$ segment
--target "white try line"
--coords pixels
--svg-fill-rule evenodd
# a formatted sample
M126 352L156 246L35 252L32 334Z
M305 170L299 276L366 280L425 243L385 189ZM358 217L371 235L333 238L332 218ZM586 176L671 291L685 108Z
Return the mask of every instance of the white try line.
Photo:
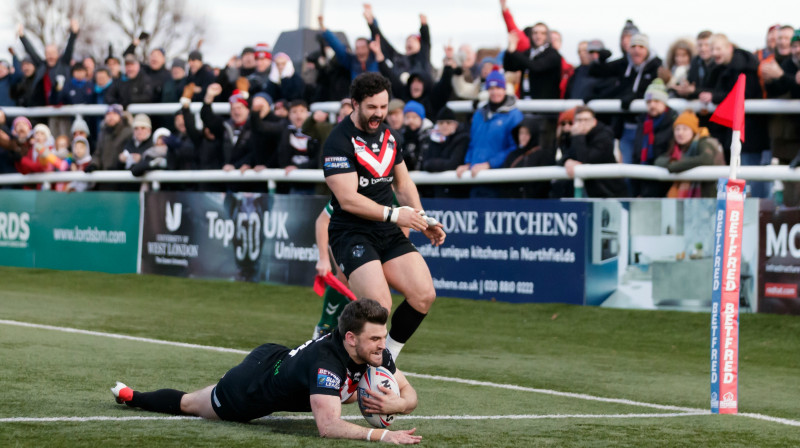
M570 398L651 408L656 409L678 411L685 415L700 415L710 413L710 411L703 409L656 404L623 399L600 397L590 395L527 387L515 385L472 380L451 377L403 372L406 376L411 377L479 386L545 394ZM62 332L95 336L180 347L247 355L249 351L227 348L170 341L93 331L71 328L0 319L0 324L31 328L43 329ZM800 421L752 413L739 413L735 415L787 425L800 427ZM652 414L656 415L671 415L669 414Z
M396 416L394 420L531 420L554 419L615 419L648 418L668 418L705 415L709 415L709 412L696 413L688 412L686 413L666 413L644 414L640 413L622 414L551 414L489 415L443 415L421 416L416 415ZM117 422L136 421L161 421L188 420L205 421L201 418L192 416L126 416L122 417L108 416L98 416L72 417L63 416L59 417L20 417L0 418L0 423L50 423L73 422L102 422L113 421ZM313 415L288 415L284 416L269 416L260 418L253 421L314 421ZM364 417L354 415L340 416L345 420L361 421Z

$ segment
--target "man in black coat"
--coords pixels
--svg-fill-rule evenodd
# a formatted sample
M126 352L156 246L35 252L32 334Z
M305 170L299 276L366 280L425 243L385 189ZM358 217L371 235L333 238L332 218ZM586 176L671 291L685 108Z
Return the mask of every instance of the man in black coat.
M157 97L155 84L151 78L141 69L140 63L133 54L127 54L124 59L126 80L121 80L113 83L106 93L106 103L111 104L120 104L127 109L128 105L136 103L149 103L160 102L160 96Z
M525 99L558 99L560 95L559 84L561 80L561 56L558 51L551 47L549 40L550 36L549 28L543 23L538 23L532 27L531 48L523 52L516 52L519 36L514 33L509 33L509 45L503 59L503 66L506 71L522 71L521 89L520 98Z
M708 89L699 94L700 101L720 104L734 87L740 74L746 74L745 99L763 99L763 94L758 74L758 61L752 53L735 47L724 34L716 34L711 37L711 47L715 65L709 76ZM746 139L742 144L741 165L768 165L771 161L766 116L755 114L745 114L745 131ZM733 131L729 128L712 123L708 126L710 132L723 146L727 162L730 163L730 145ZM764 198L769 196L769 184L764 182L751 182L751 196Z
M566 169L569 176L574 178L574 170L576 166L585 163L598 164L617 163L614 154L614 137L612 129L596 119L594 111L587 107L581 106L575 109L574 123L571 129L570 145L564 153L560 162ZM593 179L585 181L585 190L588 196L594 198L625 197L628 193L623 179Z
M436 127L420 144L420 169L429 172L438 172L454 170L463 163L470 139L469 129L457 121L455 114L451 109L444 107L436 117ZM445 197L466 197L467 189L446 185L436 185L426 189L420 188L422 196Z

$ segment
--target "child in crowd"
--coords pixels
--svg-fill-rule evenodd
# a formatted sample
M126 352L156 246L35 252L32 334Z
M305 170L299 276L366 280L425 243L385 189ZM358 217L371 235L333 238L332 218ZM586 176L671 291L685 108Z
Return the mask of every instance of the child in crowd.
M55 146L55 141L48 126L40 123L33 127L33 156L35 161L42 165L45 171L61 170L62 166L62 160L56 155Z
M76 137L72 143L72 152L74 160L70 168L73 171L91 172L96 168L93 163L90 153L90 148L88 140L84 137ZM81 192L90 189L95 184L81 181L73 181L68 183L65 189L67 191L76 191Z

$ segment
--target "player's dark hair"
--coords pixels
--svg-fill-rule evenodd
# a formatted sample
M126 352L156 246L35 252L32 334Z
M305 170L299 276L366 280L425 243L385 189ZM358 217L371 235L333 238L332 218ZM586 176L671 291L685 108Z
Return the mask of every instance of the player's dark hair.
M359 74L352 82L350 90L350 97L353 102L357 103L361 103L364 99L378 94L385 90L390 94L391 92L391 84L389 80L380 74L372 72Z
M349 331L357 335L363 331L364 327L367 322L381 325L387 324L389 314L388 310L378 302L372 299L363 298L356 301L350 302L344 309L338 320L338 327L343 336Z

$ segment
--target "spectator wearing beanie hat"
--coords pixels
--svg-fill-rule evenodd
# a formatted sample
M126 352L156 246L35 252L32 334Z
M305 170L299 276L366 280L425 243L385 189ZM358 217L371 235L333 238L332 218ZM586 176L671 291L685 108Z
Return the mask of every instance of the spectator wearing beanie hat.
M269 78L272 70L273 62L273 57L267 44L263 43L258 43L255 48L255 65L254 69L246 78L250 85L249 91L251 95L260 92L268 92L276 100L282 100L275 95L279 90L279 86L273 86Z
M119 168L119 156L125 143L132 135L132 129L129 123L123 116L123 108L118 104L111 104L107 109L101 131L99 134L95 151L95 160L100 170L114 170ZM98 184L98 189L108 189L113 190L111 184Z
M659 156L670 151L670 144L673 134L672 127L677 115L666 103L668 96L666 87L661 79L657 79L648 86L644 96L647 104L647 112L638 116L636 131L633 143L633 163L643 165L652 165ZM654 181L644 181L631 179L629 183L633 197L665 197L670 184Z
M137 114L134 118L132 125L133 127L133 135L128 139L124 145L123 150L119 157L119 162L118 169L129 169L135 164L142 160L142 155L145 151L153 146L153 141L151 140L152 130L152 124L150 118L145 114Z
M724 159L719 142L708 134L708 129L699 127L699 120L696 114L690 110L686 110L677 117L673 124L673 137L670 150L660 155L655 161L655 165L668 169L670 173L679 173L699 166L718 165L725 165ZM667 193L667 197L685 198L690 197L704 197L711 198L716 197L716 182L674 182Z
M619 60L606 63L594 62L590 68L590 75L600 78L599 85L595 95L588 99L620 99L622 110L628 110L633 100L644 98L647 89L651 82L658 78L658 71L663 62L651 52L649 46L649 38L642 33L631 36L628 54ZM633 143L637 125L635 115L627 114L615 117L614 127L615 135L620 141L620 150L623 163L634 163L633 153L642 149Z
M470 131L471 139L465 158L464 163L457 168L456 173L458 177L463 176L466 171L470 171L473 178L482 170L493 168L500 168L510 153L516 149L516 143L513 138L512 131L522 120L523 114L516 106L516 97L506 94L505 85L505 80L498 71L493 71L487 78L487 88L489 92L489 102L474 112ZM504 189L500 187L484 184L471 187L470 197L499 197Z
M210 67L204 63L202 54L199 50L194 50L188 54L188 63L189 69L185 81L185 85L194 85L194 95L191 102L199 102L203 100L207 87L214 82L215 77Z
M420 150L420 145L423 140L428 137L433 126L432 122L426 118L426 112L424 107L421 103L412 100L407 102L403 109L404 120L403 135L403 155L404 161L409 171L419 170Z

